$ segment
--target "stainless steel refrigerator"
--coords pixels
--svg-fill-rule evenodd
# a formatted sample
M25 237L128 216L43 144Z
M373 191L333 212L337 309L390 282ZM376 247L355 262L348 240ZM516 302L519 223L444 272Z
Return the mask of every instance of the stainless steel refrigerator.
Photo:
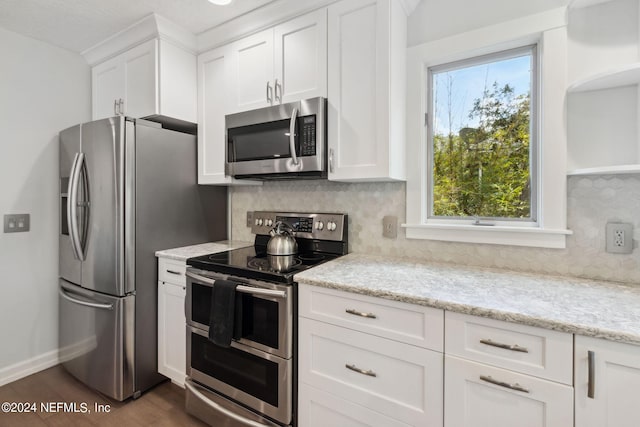
M60 132L60 194L59 337L60 359L67 371L92 388L117 400L134 397L164 379L157 371L157 264L154 251L226 238L227 198L226 188L203 189L197 185L196 137L191 134L164 129L158 123L122 117L114 117L75 126Z

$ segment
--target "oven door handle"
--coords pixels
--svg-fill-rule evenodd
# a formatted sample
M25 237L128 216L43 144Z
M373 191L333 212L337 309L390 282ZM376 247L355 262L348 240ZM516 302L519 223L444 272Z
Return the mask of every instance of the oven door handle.
M231 418L239 423L244 426L257 427L265 427L265 424L250 420L228 410L214 402L209 399L196 388L197 386L192 385L189 380L185 382L185 387L204 403L213 409Z
M253 287L251 286L239 285L236 287L236 291L249 294L261 296L266 296L282 298L286 297L286 291L275 290ZM187 271L186 276L200 282L214 286L215 280L206 277Z

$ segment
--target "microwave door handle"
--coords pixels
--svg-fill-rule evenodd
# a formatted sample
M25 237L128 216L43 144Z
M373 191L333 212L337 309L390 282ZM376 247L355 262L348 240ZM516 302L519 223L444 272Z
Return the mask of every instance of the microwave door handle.
M289 144L290 152L294 165L298 166L298 159L296 154L295 145L295 129L296 121L298 113L298 108L294 108L292 114L290 122L289 137Z

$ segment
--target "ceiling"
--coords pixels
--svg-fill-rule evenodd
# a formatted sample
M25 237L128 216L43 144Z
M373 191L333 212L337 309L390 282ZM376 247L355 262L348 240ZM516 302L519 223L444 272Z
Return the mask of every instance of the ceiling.
M195 34L202 32L274 1L275 0L234 0L230 6L216 6L205 0L0 0L0 27L79 53L83 52L116 33L126 28L152 13L160 15Z

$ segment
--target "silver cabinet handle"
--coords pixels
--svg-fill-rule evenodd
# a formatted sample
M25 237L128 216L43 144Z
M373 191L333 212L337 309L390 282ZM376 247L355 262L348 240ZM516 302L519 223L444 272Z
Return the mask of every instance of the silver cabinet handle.
M276 102L281 103L282 101L282 85L279 83L277 78L276 78L274 83L274 87L275 97ZM280 89L280 96L279 93L279 87Z
M353 309L345 309L345 311L346 313L362 317L376 319L377 317L375 314L371 313L363 312Z
M521 386L517 383L513 384L508 383L493 379L491 376L485 376L483 375L479 377L480 379L481 380L486 382L513 390L525 393L529 393L531 392L527 389Z
M118 115L119 114L118 109L118 100L116 99L114 99L114 115Z
M125 111L124 110L124 99L121 98L119 101L119 109L120 115L124 115Z
M329 150L329 172L332 173L334 172L334 149L332 148L330 149Z
M267 81L266 88L266 99L269 104L273 104L272 89L269 81Z
M298 113L298 108L294 108L291 115L289 133L289 142L290 154L292 158L294 165L298 165L298 159L296 154L295 145L295 131L296 121Z
M93 308L112 310L113 308L113 304L108 304L94 303L80 300L73 298L61 289L59 289L59 293L62 297L71 302L76 304Z
M169 270L167 268L166 272L171 274L178 275L182 275L179 271Z
M594 399L595 395L595 355L594 351L588 351L588 389L587 394L588 398Z
M353 365L349 364L345 364L346 368L356 372L364 375L373 377L377 377L377 375L374 371L370 370L364 370Z
M503 349L505 349L517 352L527 353L529 352L527 348L516 345L516 344L512 345L494 342L492 340L488 339L482 339L481 338L480 343L491 346Z

